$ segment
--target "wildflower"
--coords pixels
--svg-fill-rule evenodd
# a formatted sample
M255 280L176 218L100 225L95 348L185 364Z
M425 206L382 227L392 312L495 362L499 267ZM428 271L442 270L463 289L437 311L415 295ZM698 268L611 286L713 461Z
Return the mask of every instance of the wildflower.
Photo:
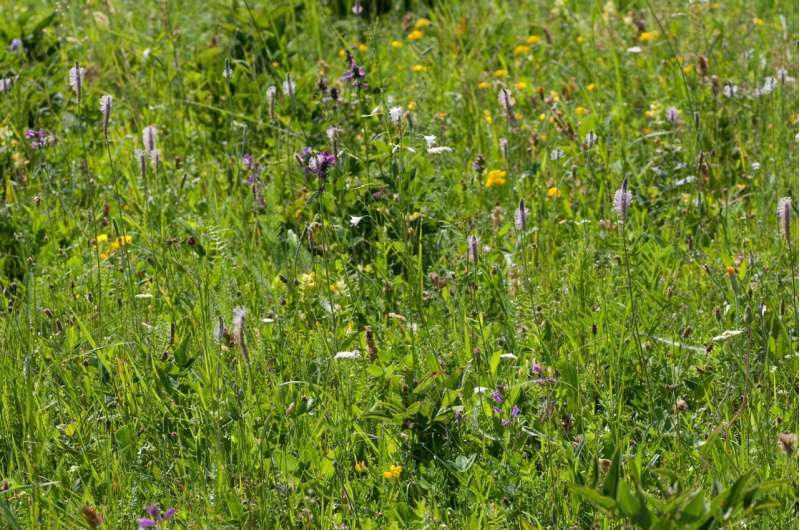
M674 124L678 123L679 117L679 112L677 108L671 105L666 111L666 117L667 121Z
M523 55L529 53L530 49L528 46L524 45L519 45L514 48L513 53L516 56Z
M589 149L595 145L598 139L597 135L594 131L590 131L586 134L584 144L585 149Z
M141 178L144 178L146 174L146 156L144 152L137 149L134 151L134 155L139 165Z
M403 43L402 42L397 40L394 40L390 42L390 45L392 48L399 49L403 47Z
M491 83L490 83L486 81L480 81L478 84L478 88L482 90L483 90L487 89L491 87Z
M638 46L633 46L635 47L629 47L626 51L629 53L634 54L638 54L642 52L642 48Z
M486 163L485 159L482 155L478 154L473 162L473 168L479 175L482 174L485 169Z
M509 114L515 102L506 88L501 88L498 94L498 100L500 104Z
M504 403L504 398L501 389L498 388L493 392L492 397L493 401L498 404L500 404L500 405Z
M774 91L778 86L778 82L776 78L769 76L764 81L763 85L759 88L755 89L753 92L753 97L759 97L768 95Z
M493 413L498 415L502 415L503 411L499 407L495 406L492 406L492 411Z
M577 106L575 109L575 113L578 115L584 115L588 113L588 109L582 106Z
M553 186L548 189L546 193L547 198L550 199L558 198L562 195L560 191L557 187Z
M657 31L648 31L640 34L638 38L639 42L649 42L657 39L661 34Z
M760 27L765 25L766 23L764 20L758 17L754 17L752 20L752 23L756 26Z
M360 53L366 53L369 49L367 45L363 43L358 43L356 46Z
M394 106L389 109L389 113L390 119L393 125L399 126L403 116L404 111L402 107L398 106Z
M340 78L340 80L349 82L358 89L366 88L367 84L363 81L366 75L366 69L358 65L353 55L348 51L346 51L346 61L348 65L348 68Z
M530 370L533 375L537 375L538 376L542 374L543 370L542 366L537 363L533 362L531 364L531 368Z
M787 455L791 456L794 452L796 448L797 444L797 435L794 433L781 433L779 436L779 440L782 448Z
M291 77L287 74L285 79L282 85L284 95L290 98L294 97L295 91L295 84Z
M576 43L579 44L583 44L585 41L585 37L584 37L580 35L576 37Z
M478 240L476 236L470 235L467 240L468 249L467 250L467 255L469 263L477 264L478 260Z
M490 188L506 184L507 171L499 169L494 169L487 172L487 177L485 183L485 188Z
M737 274L735 267L734 267L730 265L726 266L726 273L728 277L732 278L736 276Z
M102 116L102 123L104 136L107 142L108 138L108 128L112 106L112 96L108 95L105 95L100 98L100 108Z
M791 218L792 198L787 196L788 197L782 197L778 202L778 213L779 223L783 236L787 241L791 241Z
M560 160L560 159L564 157L565 153L560 149L556 148L550 151L550 159L554 161Z
M450 147L444 146L435 146L427 148L427 152L430 154L439 154L452 152L454 150Z
M415 101L411 100L407 105L407 109L410 111L414 111L416 109L416 105L417 106Z
M536 35L532 35L527 37L526 42L529 45L536 45L540 43L542 38Z
M160 150L156 149L149 152L150 157L156 170L157 171L160 165Z
M12 87L17 78L18 77L10 78L0 78L0 94L8 92Z
M161 527L163 522L171 519L175 514L177 510L174 508L168 508L162 515L157 505L150 505L145 508L145 510L151 518L146 518L138 519L137 521L139 528L146 528Z
M357 16L361 14L363 11L363 7L361 4L360 0L356 0L351 10L353 14Z
M157 134L157 130L155 126L151 125L145 127L143 131L143 144L145 149L148 153L152 153L156 148Z
M528 210L525 208L524 203L522 199L520 199L518 207L515 211L515 226L518 231L523 231L526 229L527 223Z
M359 473L364 473L367 471L367 467L365 463L362 461L360 461L356 463L354 467L356 472Z
M48 132L43 129L33 130L35 129L26 129L25 133L25 137L30 141L31 147L34 151L48 146L53 142Z
M277 88L274 85L267 88L266 93L268 104L269 113L270 119L274 120L275 114L275 105Z
M628 212L632 199L632 192L627 189L627 178L625 178L621 187L616 192L614 198L614 208L618 215L624 223L627 217Z
M507 77L509 74L508 70L504 69L499 69L495 70L494 75L495 77L500 78Z
M514 84L515 88L520 91L525 90L527 87L528 86L526 82L521 81Z
M418 30L431 25L431 21L429 19L425 18L421 18L416 21L414 28Z
M503 157L503 158L507 160L509 156L509 147L508 140L505 138L501 138L499 141L499 145L501 153Z
M337 352L334 356L334 360L343 360L341 359L350 360L355 360L361 358L360 350L356 349L350 351L343 351Z
M586 86L586 90L591 93L592 91L593 93L596 89L596 84L594 83L590 83Z
M9 50L13 52L17 52L22 45L22 41L18 38L14 38L11 42L9 46Z
M723 95L728 98L732 98L737 96L738 91L738 87L735 85L730 83L726 83L723 88Z
M416 41L421 39L425 36L423 32L418 30L415 30L410 32L407 36L408 39L412 41Z
M398 465L393 465L388 470L383 472L383 479L396 479L400 477L403 467Z
M69 83L76 95L78 103L80 103L82 92L82 88L84 80L85 74L85 68L80 67L77 62L74 67L69 70Z
M96 238L96 243L99 243L104 242L108 240L108 235L106 234L99 234Z
M511 415L512 418L516 418L520 413L521 412L519 407L515 404L512 408Z
M422 73L428 71L428 67L422 64L416 64L411 67L411 71L415 73Z
M226 80L230 81L232 79L233 73L232 67L231 67L229 59L225 59L225 64L223 70L223 76Z

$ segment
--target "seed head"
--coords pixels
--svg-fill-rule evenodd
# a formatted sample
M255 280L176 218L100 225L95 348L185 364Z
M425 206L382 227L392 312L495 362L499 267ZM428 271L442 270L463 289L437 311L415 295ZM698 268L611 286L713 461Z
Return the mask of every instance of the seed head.
M778 215L780 228L783 236L787 241L791 241L791 212L792 202L791 197L782 197L778 202Z
M515 226L518 231L525 231L527 224L527 219L528 211L525 207L522 199L520 199L518 207L515 211Z
M274 85L267 88L266 93L268 104L269 113L270 119L274 120L275 114L275 109L276 95L277 89Z
M69 70L69 82L76 95L78 102L80 103L82 92L82 88L85 75L85 68L80 67L77 61L75 66Z
M143 144L146 152L150 153L156 150L157 134L157 130L155 126L151 125L145 127L143 131Z
M112 106L112 96L108 95L105 95L100 98L100 108L102 115L102 123L104 136L107 142L108 138L108 128Z
M623 182L622 187L616 191L614 198L614 208L620 218L624 222L626 221L628 212L632 199L632 192L627 189L627 177Z
M471 263L477 264L478 260L478 239L475 235L470 235L467 240L468 248L468 255L467 253L468 261Z

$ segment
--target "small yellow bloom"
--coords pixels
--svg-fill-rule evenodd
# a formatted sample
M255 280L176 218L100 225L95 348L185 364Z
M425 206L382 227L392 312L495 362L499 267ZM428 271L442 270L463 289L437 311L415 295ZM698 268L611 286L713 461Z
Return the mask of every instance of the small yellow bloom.
M657 31L648 31L640 34L638 38L639 42L649 42L657 39L661 34Z
M504 185L507 181L506 179L507 175L507 171L498 169L494 169L487 172L487 176L485 184L485 188L490 188Z
M521 121L523 117L522 113L518 111L514 113L514 117L517 121Z
M528 45L535 45L540 43L542 38L536 35L532 35L527 37L526 41Z
M578 115L584 115L588 113L588 109L582 106L577 106L575 109L575 113Z
M659 116L661 111L660 105L655 102L650 104L649 110L645 111L645 116L650 119L651 119L655 118Z
M586 86L586 90L591 93L592 91L593 93L596 89L596 84L594 83L590 83Z
M340 294L344 292L346 288L345 282L341 279L336 282L330 285L330 290L332 294L336 295Z
M365 473L367 469L367 467L363 461L360 461L356 463L354 467L356 472L361 473Z
M427 66L420 64L416 64L411 67L412 72L416 73L420 73L428 71L429 68Z
M547 118L546 117L545 113L541 113L539 116L539 121L543 121Z
M414 41L422 39L424 37L424 33L423 32L418 30L414 30L407 35L408 39Z
M515 83L515 87L516 89L521 91L527 88L527 83L522 81Z
M549 94L549 98L550 97L552 101L557 103L560 102L560 97L559 93L553 90L551 90Z
M357 45L357 49L362 53L366 53L368 50L369 49L367 45L363 43L358 43Z
M491 87L491 83L490 83L486 81L480 81L478 84L478 88L482 90L483 90L487 89Z
M508 70L504 69L497 69L494 73L495 77L501 78L503 77L507 77L509 74Z
M413 111L416 109L416 105L415 101L412 100L407 104L407 108L409 111Z
M386 479L390 479L399 478L401 474L402 470L402 466L394 465L387 470L383 472L383 477Z
M415 25L415 29L420 29L431 25L431 21L429 19L425 18L421 18L416 21Z
M276 69L280 66L278 62L277 61L273 61L271 64L272 68L275 69Z
M338 54L339 58L343 60L346 58L346 51L343 49L339 49Z
M402 42L397 40L393 40L390 44L392 48L399 49L403 47L403 43Z
M107 260L110 256L111 254L107 252L103 252L105 253L101 253L100 256L101 260Z
M729 277L733 278L732 277L736 276L737 272L735 268L734 267L729 265L729 266L726 267L726 273Z
M585 42L585 38L582 36L578 36L576 39L576 43L578 44L582 44Z
M547 198L550 199L557 198L561 196L561 194L560 190L556 187L550 187L547 191Z
M302 289L308 289L316 287L316 277L313 271L312 272L301 274L299 280L299 284Z
M692 64L686 64L688 65L684 66L683 71L688 74L692 72L694 69L694 65Z
M108 240L108 235L106 234L99 234L96 239L97 244L98 243L103 242Z
M764 20L758 17L754 17L752 21L755 26L763 26L767 23Z
M483 113L484 118L486 122L490 124L493 122L493 118L491 112L488 110L484 110Z
M528 54L530 50L528 46L524 45L519 45L514 48L513 52L515 56L523 55Z

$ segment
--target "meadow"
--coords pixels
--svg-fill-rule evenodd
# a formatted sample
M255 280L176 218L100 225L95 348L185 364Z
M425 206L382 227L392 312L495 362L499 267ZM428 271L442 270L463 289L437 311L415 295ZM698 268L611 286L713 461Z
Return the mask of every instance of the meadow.
M4 528L231 528L670 529L798 528L798 4L790 1L502 0L212 0L205 2L170 0L0 1L0 404L0 525Z

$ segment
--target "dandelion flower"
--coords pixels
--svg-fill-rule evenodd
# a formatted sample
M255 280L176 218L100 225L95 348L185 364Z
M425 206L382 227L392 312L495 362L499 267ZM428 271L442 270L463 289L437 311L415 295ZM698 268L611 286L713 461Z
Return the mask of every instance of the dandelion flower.
M536 45L540 43L542 38L536 35L532 35L527 37L526 41L528 45Z
M411 67L411 71L415 73L422 73L428 71L428 67L422 64L416 64Z
M480 81L478 84L478 88L482 90L483 90L487 89L491 87L491 83L490 83L486 81Z
M509 71L506 69L499 69L495 70L494 75L495 77L500 78L506 77L509 75Z
M425 36L423 32L418 30L415 30L410 32L407 36L408 39L412 41L416 41L421 39Z
M657 39L661 34L657 31L648 31L640 34L638 38L639 42L649 42Z
M551 187L547 190L546 195L548 199L553 199L558 198L562 195L560 191L557 187L553 186L554 187Z
M596 89L596 84L594 83L590 83L586 86L586 90L591 93L592 91L593 93Z
M425 18L421 18L416 21L414 28L418 30L431 25L431 21L429 19Z
M491 188L501 186L506 184L507 171L499 169L494 169L487 172L487 177L485 183L485 187L490 189Z
M526 82L521 81L519 82L518 82L514 85L517 90L522 91L526 89L528 85L527 84Z
M394 41L391 41L390 45L392 48L399 49L403 47L403 43L402 42L397 40L392 40Z
M578 115L584 115L588 113L588 109L582 106L577 106L575 109L575 113Z
M530 49L527 45L519 45L514 48L513 53L516 56L524 55L528 53L529 53Z
M752 19L752 23L756 26L761 27L765 25L766 23L764 20L758 17L755 17Z

